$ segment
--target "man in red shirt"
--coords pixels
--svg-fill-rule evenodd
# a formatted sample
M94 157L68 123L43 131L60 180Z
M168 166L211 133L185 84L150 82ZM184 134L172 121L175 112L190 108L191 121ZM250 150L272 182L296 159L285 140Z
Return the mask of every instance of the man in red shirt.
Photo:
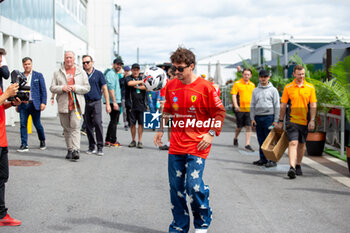
M2 91L0 87L0 226L16 226L21 225L21 221L11 218L7 212L7 208L5 206L5 184L7 181L9 176L8 155L8 146L6 133L5 120L6 122L5 115L5 109L6 109L12 106L16 106L21 103L18 98L14 101L10 102L6 101L8 97L15 96L18 90L18 84L11 84L4 93ZM0 65L2 61L2 55L0 52Z
M215 135L219 136L225 115L225 109L215 89L210 83L203 79L196 76L193 71L195 67L195 56L190 50L179 47L171 56L172 68L175 73L176 78L170 81L167 85L165 96L166 99L163 111L161 128L154 138L154 142L157 147L162 145L161 139L163 135L163 126L167 123L167 119L172 115L172 127L168 161L168 172L172 207L173 221L169 227L169 232L189 232L189 214L186 202L186 193L189 197L194 220L195 233L206 233L211 221L211 209L209 206L209 187L205 185L202 179L206 159L210 151L212 141Z

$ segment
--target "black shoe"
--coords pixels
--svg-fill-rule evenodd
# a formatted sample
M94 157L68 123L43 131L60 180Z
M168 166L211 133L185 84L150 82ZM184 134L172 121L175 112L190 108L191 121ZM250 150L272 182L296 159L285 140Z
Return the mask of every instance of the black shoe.
M265 165L265 167L269 168L274 167L278 166L277 165L277 163L273 161L268 161Z
M296 177L296 171L294 167L290 167L290 168L287 174L288 175L290 179L295 179Z
M303 175L302 168L301 170L301 165L296 165L296 169L295 167L296 171L296 175L301 176Z
M260 166L261 166L265 165L267 162L268 161L259 160L252 163L255 165Z
M238 139L234 139L233 145L236 147L238 147Z
M138 142L137 147L137 148L142 149L143 147L143 146L142 142Z
M158 148L161 150L169 150L169 146L165 145L161 146Z
M71 160L72 158L72 151L68 150L68 152L66 156L66 159Z
M74 160L78 160L80 158L79 153L79 151L78 150L74 150L72 153L72 159Z
M29 151L28 146L21 145L19 149L17 149L17 152L28 152Z
M246 145L245 148L247 151L254 152L254 150L250 145Z
M40 141L40 150L45 150L46 149L46 145L44 140L42 141Z

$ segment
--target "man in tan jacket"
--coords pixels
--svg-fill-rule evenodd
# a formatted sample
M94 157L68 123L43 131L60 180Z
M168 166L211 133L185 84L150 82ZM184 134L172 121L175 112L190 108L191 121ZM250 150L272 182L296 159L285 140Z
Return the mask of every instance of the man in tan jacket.
M75 54L71 51L66 51L64 55L64 64L59 70L55 72L51 83L50 90L53 93L57 94L56 100L57 100L59 116L61 124L64 130L64 135L68 151L65 159L74 160L79 159L80 141L80 123L81 117L85 108L85 102L84 95L90 91L90 86L86 72L74 63L75 59Z

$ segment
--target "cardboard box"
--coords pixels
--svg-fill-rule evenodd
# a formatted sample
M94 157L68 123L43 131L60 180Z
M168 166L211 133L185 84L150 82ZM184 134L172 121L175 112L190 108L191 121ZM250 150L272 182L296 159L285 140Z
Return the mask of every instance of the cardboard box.
M278 162L281 158L288 147L289 142L288 139L286 132L284 131L279 132L275 130L271 130L271 131L265 140L261 148L264 154L267 159L276 162Z

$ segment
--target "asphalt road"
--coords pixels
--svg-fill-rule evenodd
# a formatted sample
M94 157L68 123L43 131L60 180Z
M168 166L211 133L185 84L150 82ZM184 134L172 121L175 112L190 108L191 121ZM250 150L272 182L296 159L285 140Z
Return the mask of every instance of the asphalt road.
M130 131L124 131L122 124L118 126L118 139L124 146L120 148L104 148L105 155L100 157L83 153L87 148L87 138L82 136L81 148L82 148L81 159L77 162L71 162L64 159L66 153L65 144L58 118L53 119L43 119L47 141L47 150L40 151L36 132L29 136L30 151L26 153L15 152L20 145L19 126L8 128L9 160L28 160L40 162L41 166L10 166L10 179L6 187L6 199L10 215L23 221L20 227L0 227L0 232L46 233L53 232L92 233L120 233L124 232L137 233L157 233L166 232L172 219L170 208L167 174L167 151L160 151L153 144L154 132L144 132L144 149L128 148L127 144L131 141ZM307 233L314 232L345 233L350 231L349 221L350 217L350 189L308 166L303 166L304 176L290 181L286 174L289 168L287 158L283 157L276 168L269 169L252 165L252 162L258 158L258 153L243 152L242 147L236 148L232 147L233 123L229 121L224 124L225 130L220 137L215 138L211 153L207 159L204 180L211 187L210 202L213 212L213 220L208 232L225 233L303 232ZM252 137L252 147L258 149L257 139ZM244 134L240 134L239 144L244 145ZM104 126L105 131L108 119L105 115Z

